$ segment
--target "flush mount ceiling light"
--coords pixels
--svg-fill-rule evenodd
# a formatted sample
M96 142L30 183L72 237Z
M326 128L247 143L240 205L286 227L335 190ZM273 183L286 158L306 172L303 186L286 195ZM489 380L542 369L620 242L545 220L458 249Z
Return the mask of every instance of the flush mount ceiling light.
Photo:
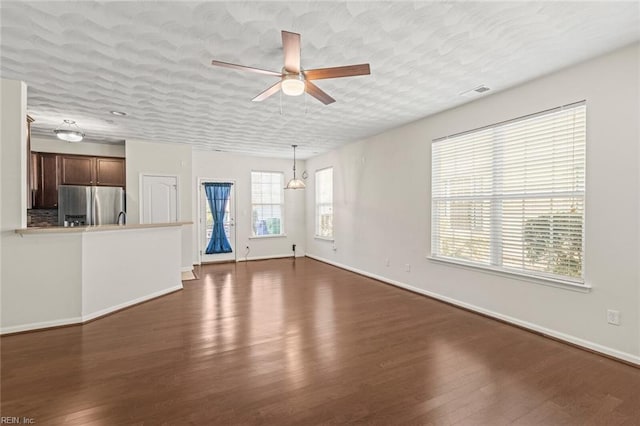
M298 96L303 94L305 90L305 85L302 74L297 75L293 74L289 74L282 77L281 87L282 91L285 95L292 96Z
M54 132L59 139L70 142L79 142L83 140L85 134L79 128L75 121L65 119L62 124L55 129Z
M113 115L120 116L126 116L127 114L126 112L118 111L111 111L109 112Z
M297 145L292 145L294 153L293 158L293 179L290 180L287 184L285 188L286 189L303 189L306 187L305 183L301 180L296 178L296 159L295 152Z

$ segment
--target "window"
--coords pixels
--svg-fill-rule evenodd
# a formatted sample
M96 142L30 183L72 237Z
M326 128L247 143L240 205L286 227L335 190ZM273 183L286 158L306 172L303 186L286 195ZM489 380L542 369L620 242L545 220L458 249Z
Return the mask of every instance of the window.
M315 202L316 236L324 238L333 238L333 168L326 168L315 172Z
M503 123L432 141L432 257L506 271L582 284L583 278L586 117L586 104L582 102Z
M284 202L283 198L284 178L283 173L279 172L252 172L251 176L252 188L252 236L273 236L284 235L283 216L283 206Z

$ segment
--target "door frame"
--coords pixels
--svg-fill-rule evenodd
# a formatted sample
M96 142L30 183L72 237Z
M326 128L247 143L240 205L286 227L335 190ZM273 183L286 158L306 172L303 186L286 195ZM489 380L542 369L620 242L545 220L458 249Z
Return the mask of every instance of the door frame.
M180 181L180 176L175 174L158 173L154 173L140 172L139 175L139 197L138 201L139 219L139 223L143 224L143 217L144 187L143 185L144 181L144 177L169 177L176 178L176 222L181 222L181 214Z
M230 212L232 208L234 220L233 251L234 256L232 260L223 260L220 262L238 262L237 239L237 185L235 179L226 179L214 178L198 177L197 182L197 222L198 244L198 264L202 266L203 250L203 237L204 233L202 227L202 210L204 206L202 204L202 196L201 191L205 182L220 183L231 183L233 186L233 191L232 206L230 206Z

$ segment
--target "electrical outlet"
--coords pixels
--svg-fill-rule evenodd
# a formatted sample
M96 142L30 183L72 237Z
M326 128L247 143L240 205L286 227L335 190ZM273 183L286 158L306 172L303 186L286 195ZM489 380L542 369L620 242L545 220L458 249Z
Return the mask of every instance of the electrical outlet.
M385 260L385 264L388 268L390 265L390 260L391 259L387 258Z
M405 264L405 270L406 272L410 272L411 270L411 265L409 264Z
M607 310L607 321L609 324L616 325L620 325L620 312L616 310Z

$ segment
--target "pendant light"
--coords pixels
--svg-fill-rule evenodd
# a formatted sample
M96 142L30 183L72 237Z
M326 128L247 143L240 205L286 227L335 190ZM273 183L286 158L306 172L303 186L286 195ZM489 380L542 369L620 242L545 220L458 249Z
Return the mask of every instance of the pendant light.
M306 187L305 183L301 180L296 178L296 159L295 152L297 145L292 145L294 154L293 157L293 179L290 180L287 184L285 188L286 189L303 189Z
M65 119L62 124L55 129L54 132L59 139L70 142L79 142L83 140L85 134L79 128L75 121Z

